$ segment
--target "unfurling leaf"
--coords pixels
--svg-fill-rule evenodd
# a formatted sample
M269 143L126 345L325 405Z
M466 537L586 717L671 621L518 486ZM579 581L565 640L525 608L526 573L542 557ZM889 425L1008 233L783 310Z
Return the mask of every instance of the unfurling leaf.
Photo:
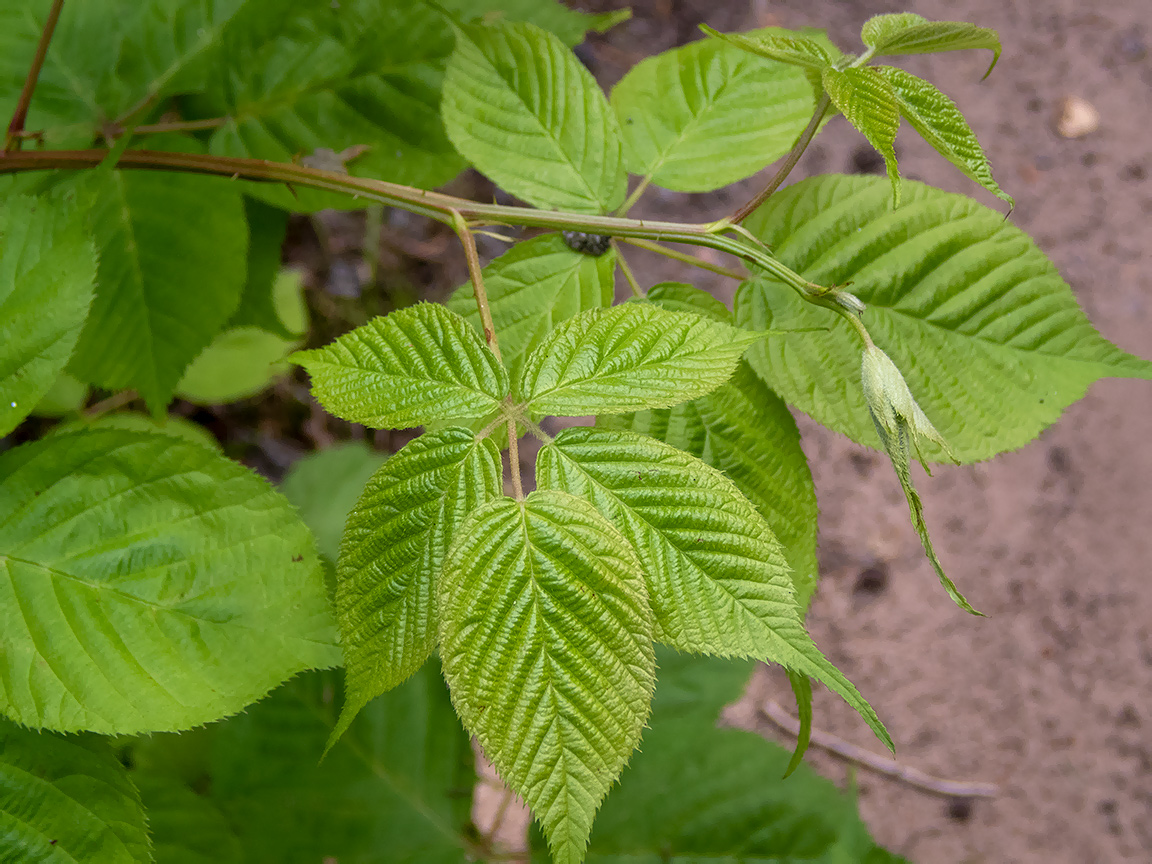
M835 59L821 42L814 39L796 35L780 35L768 32L734 33L721 33L706 25L701 25L701 30L710 36L725 41L742 49L774 61L811 69L818 72L831 67Z
M822 72L823 87L834 105L883 157L893 193L893 207L899 207L901 197L901 183L894 146L895 138L899 128L900 114L896 94L892 84L873 67L849 68L841 71L830 67Z
M862 41L878 55L900 55L930 53L969 49L986 49L993 52L993 60L984 77L992 71L1001 53L1001 44L996 31L964 22L932 21L911 13L876 15L865 23L862 29Z

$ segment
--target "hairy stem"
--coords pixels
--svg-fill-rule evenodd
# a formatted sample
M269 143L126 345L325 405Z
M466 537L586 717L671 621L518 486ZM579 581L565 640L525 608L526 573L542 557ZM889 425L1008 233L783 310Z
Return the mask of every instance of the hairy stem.
M482 276L482 269L474 236L465 220L457 210L452 213L452 225L464 248L470 280L473 285L475 300L479 313L486 343L498 360L502 363L502 358Z
M622 238L623 242L641 249L655 253L686 264L740 281L749 278L747 273L708 262L690 254L679 252L657 243L641 239L629 238Z
M821 96L816 106L810 122L797 139L788 155L764 190L738 210L729 220L734 223L740 223L760 206L777 190L794 168L818 130L830 105L830 99L826 93Z
M639 298L645 297L645 293L641 287L633 272L627 262L617 241L613 240L612 245L617 254L617 260L623 274L631 289L633 296Z
M19 150L22 142L24 127L33 94L55 29L61 13L64 0L54 0L44 27L26 79L8 128L4 148L5 153L15 152Z

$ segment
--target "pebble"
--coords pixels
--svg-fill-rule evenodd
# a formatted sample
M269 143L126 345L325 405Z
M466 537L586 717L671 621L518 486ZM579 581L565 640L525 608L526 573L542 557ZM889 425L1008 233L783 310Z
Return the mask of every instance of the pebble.
M1063 138L1079 138L1087 135L1097 130L1099 126L1100 116L1096 108L1089 102L1081 97L1073 96L1068 96L1061 103L1059 112L1055 119L1055 131Z

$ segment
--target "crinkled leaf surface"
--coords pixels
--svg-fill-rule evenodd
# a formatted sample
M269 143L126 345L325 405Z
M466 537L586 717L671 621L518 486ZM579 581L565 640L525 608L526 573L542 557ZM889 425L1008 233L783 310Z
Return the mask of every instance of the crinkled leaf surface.
M1026 444L1102 376L1152 378L1152 364L1119 350L1096 332L1050 261L1027 236L997 213L967 198L908 181L904 206L892 212L883 179L828 176L804 181L777 193L745 223L785 264L820 285L852 283L851 291L867 304L864 319L874 340L896 363L923 410L962 462L977 461ZM829 328L797 337L771 337L748 353L748 363L786 401L857 441L875 447L879 443L860 388L860 339L835 314L795 299L792 290L763 278L744 283L736 298L737 321L756 328ZM924 454L935 461L943 455L929 444Z
M0 454L0 660L0 710L25 725L67 731L84 729L110 734L188 728L240 710L297 671L339 663L331 615L312 538L287 502L256 475L213 450L166 436L117 430L96 430L50 437Z
M513 379L517 377L526 358L559 323L587 309L611 307L614 294L615 251L611 249L602 256L594 257L571 250L558 234L547 234L518 243L483 269L482 275L504 363ZM478 332L483 332L471 282L459 287L446 304L449 309L467 318Z
M477 510L461 528L446 560L439 590L441 654L455 707L503 778L526 799L544 830L556 864L579 864L595 811L641 736L653 688L652 619L638 562L625 540L589 503L557 490L533 492L523 504L504 498Z
M314 395L328 411L344 419L377 428L407 428L438 421L480 419L494 412L508 391L508 374L474 329L458 315L437 304L423 303L377 318L343 336L324 348L295 353L291 358L310 373Z
M6 199L0 207L0 438L10 432L52 389L72 354L91 305L96 269L95 249L83 230L83 214L64 200L18 196Z
M990 164L974 133L961 112L949 98L928 82L898 68L885 66L876 68L891 84L896 94L901 114L925 140L968 177L1008 203L1010 207L1014 206L1014 199L1002 190L992 177Z
M830 52L828 42L783 30L771 29L744 33L721 33L706 25L700 28L708 35L733 45L743 50L777 62L808 68L818 72L831 65L837 55Z
M899 55L929 53L969 49L986 49L993 52L993 60L985 76L992 71L1001 53L1001 43L995 30L964 22L931 21L912 13L880 14L868 20L862 28L862 41L880 55Z
M800 69L764 59L720 40L706 39L650 57L637 64L612 90L611 103L619 119L623 137L625 166L631 173L649 176L656 185L679 191L706 191L721 188L755 173L788 151L807 123L813 108L812 88Z
M451 427L420 436L391 457L371 478L349 516L341 543L336 586L337 619L345 655L347 701L334 735L339 736L368 701L401 683L423 665L438 644L435 589L450 541L467 514L502 494L500 451L490 439L479 440L467 429Z
M551 331L526 361L519 388L535 414L569 416L619 413L670 406L706 394L728 380L745 350L761 336L697 314L669 311L653 304L628 303L608 309L592 309L578 315Z
M94 736L65 736L35 732L0 718L0 855L7 864L149 864L152 858L144 810L138 793L109 744Z
M894 144L900 121L899 103L893 86L875 67L849 68L842 70L829 67L822 71L823 86L833 104L869 142L883 158L892 188L894 207L898 207L901 199L901 184Z
M697 457L724 474L757 509L783 547L801 610L806 609L818 577L816 550L817 503L813 483L796 425L784 402L742 361L732 379L709 395L674 408L599 419L597 424L608 429L625 429L649 435Z
M598 214L621 205L626 192L626 175L622 160L619 128L614 114L593 76L557 37L528 23L462 27L444 81L442 112L449 137L461 154L503 188L537 207Z
M109 389L135 387L154 411L163 410L188 364L210 343L238 305L245 278L248 234L241 194L228 180L171 173L94 171L85 187L94 200L88 221L99 251L97 289L89 316L69 369L80 379Z

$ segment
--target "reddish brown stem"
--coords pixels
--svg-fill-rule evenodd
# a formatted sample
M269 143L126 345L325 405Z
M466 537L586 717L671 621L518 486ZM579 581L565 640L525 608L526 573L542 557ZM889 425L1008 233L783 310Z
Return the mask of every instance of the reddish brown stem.
M18 151L22 143L24 127L32 97L55 29L61 13L64 0L54 0L43 30L24 85L8 128L3 152L8 153Z

